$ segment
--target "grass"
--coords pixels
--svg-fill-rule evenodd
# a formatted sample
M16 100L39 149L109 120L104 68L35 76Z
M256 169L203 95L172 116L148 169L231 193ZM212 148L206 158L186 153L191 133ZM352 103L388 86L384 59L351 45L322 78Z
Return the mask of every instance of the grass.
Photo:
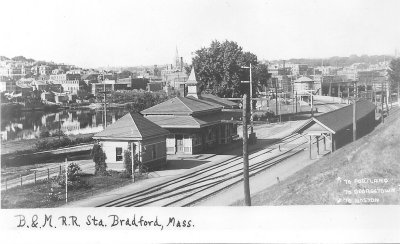
M323 158L313 164L306 167L285 180L252 196L252 205L325 205L348 204L361 204L355 200L362 198L376 199L380 202L366 202L362 204L400 204L400 130L400 117L394 117L395 119L380 125L370 134L338 150L331 155ZM395 192L359 194L355 194L355 190L378 189L394 189ZM388 183L369 183L355 182L355 179L366 179L387 179ZM235 203L232 205L244 205L243 200ZM351 180L351 184L346 184L346 180Z
M31 184L13 188L6 191L2 190L1 208L7 209L20 208L52 208L61 206L65 204L65 188L60 186L54 181L49 182L42 180L44 181L38 181L37 184ZM69 190L68 198L69 202L86 198L99 193L104 192L130 184L132 179L126 177L121 173L114 171L109 171L109 176L97 176L89 174L82 174L79 178L84 182L83 186L77 189Z

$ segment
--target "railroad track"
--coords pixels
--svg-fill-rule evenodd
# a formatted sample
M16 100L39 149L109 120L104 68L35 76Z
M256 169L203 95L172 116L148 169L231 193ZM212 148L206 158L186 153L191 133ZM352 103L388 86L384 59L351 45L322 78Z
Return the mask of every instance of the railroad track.
M243 167L242 157L238 156L220 163L208 166L191 173L176 178L150 187L143 190L100 205L97 207L130 207L134 206L138 207L143 206L190 206L232 186L242 181ZM299 153L305 149L304 145L308 143L305 138L297 134L293 134L269 146L252 152L249 158L249 175L253 176ZM278 150L278 144L283 148L283 152ZM264 154L272 154L266 158Z
M389 116L385 117L385 121L384 121L385 123L390 122L396 119L400 116L400 106L396 106L394 107L390 110L389 111Z

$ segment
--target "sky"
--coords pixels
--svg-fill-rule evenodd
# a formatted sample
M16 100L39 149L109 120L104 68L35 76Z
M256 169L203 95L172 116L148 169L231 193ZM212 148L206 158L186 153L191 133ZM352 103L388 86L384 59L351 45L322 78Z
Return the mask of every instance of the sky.
M0 0L1 11L0 18L0 55L11 57L22 55L29 58L77 65L83 67L114 66L131 66L174 63L176 48L186 63L190 63L194 52L203 47L208 47L213 40L228 40L237 42L245 50L256 54L259 60L287 59L292 58L324 58L336 56L388 54L393 56L396 48L400 50L400 0L394 0L167 0L48 0Z

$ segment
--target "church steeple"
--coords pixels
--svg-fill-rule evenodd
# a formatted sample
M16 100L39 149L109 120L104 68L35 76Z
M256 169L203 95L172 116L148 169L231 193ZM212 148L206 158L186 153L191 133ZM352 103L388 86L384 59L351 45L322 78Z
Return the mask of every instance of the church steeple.
M198 99L200 98L200 93L198 87L198 83L196 79L194 68L193 66L192 69L188 79L186 82L187 88L188 86L188 91L187 96L192 96Z
M178 49L176 45L175 63L175 69L180 69L180 65L181 67L180 62L180 58L178 53Z

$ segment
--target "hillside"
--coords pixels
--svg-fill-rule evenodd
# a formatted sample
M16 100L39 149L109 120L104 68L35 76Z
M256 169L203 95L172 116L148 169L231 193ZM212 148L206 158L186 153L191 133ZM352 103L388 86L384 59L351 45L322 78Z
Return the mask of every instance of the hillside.
M388 120L385 120L385 124L381 124L370 134L336 151L331 155L323 158L293 175L285 180L252 196L252 205L324 205L347 204L400 204L400 130L400 123L399 108L397 108L397 113L391 115ZM243 205L243 200L234 204L235 205Z

